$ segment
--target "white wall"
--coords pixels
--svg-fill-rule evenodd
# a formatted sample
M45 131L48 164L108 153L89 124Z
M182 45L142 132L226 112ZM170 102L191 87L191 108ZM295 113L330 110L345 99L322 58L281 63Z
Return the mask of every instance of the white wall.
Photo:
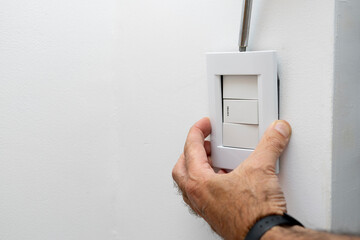
M265 49L274 49L278 51L279 57L280 99L280 118L288 120L293 128L293 135L287 151L281 161L281 183L284 188L288 204L289 213L297 217L307 226L323 229L330 229L331 223L331 170L332 148L332 109L333 89L334 23L335 1L324 0L308 1L263 0L255 2L253 28L251 39L251 48L256 50Z
M148 0L117 1L113 0L66 0L60 1L38 0L2 0L0 6L0 239L88 239L218 239L202 220L194 218L186 210L172 183L171 170L181 152L187 131L192 123L209 113L204 53L208 51L236 51L241 5L241 1L184 0L180 1ZM282 160L281 177L288 201L289 212L311 227L330 229L332 222L332 163L333 145L334 43L335 2L326 0L309 1L260 0L255 1L250 50L274 49L279 51L281 87L281 118L287 119L294 129L292 141Z

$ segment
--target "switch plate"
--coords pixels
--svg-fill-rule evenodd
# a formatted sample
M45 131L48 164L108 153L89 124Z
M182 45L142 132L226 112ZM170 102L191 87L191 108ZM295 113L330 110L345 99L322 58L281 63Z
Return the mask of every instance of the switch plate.
M254 52L207 53L207 68L210 103L210 118L212 126L211 140L212 156L212 162L214 167L225 169L234 169L251 154L267 128L272 122L278 119L278 101L277 60L275 51L258 51ZM226 107L230 104L234 104L239 112L227 116ZM257 105L245 104L246 106L235 105L242 100L248 103L257 101ZM258 122L254 121L256 110ZM254 137L254 133L259 135Z

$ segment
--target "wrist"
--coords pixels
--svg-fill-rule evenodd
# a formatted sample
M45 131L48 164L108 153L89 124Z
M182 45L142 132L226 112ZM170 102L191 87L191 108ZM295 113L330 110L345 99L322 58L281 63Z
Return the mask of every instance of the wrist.
M255 223L247 234L245 240L260 240L264 235L266 233L273 229L274 227L279 226L301 226L303 229L303 225L297 220L291 216L285 213L282 215L270 215L262 218ZM277 232L275 231L271 231L275 233ZM279 235L279 233L276 234Z

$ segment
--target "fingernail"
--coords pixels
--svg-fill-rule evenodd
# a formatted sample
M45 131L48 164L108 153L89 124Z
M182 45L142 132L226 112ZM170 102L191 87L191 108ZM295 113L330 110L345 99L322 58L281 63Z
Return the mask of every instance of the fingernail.
M280 121L278 121L275 126L275 128L279 133L285 137L289 137L290 133L290 129L288 125Z

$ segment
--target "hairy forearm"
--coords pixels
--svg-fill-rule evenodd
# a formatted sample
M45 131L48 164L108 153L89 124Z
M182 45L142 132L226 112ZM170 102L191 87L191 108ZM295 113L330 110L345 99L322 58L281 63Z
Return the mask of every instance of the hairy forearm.
M261 239L262 240L360 240L360 237L358 237L338 235L303 228L298 226L288 227L282 227L278 226L273 228L264 235Z

